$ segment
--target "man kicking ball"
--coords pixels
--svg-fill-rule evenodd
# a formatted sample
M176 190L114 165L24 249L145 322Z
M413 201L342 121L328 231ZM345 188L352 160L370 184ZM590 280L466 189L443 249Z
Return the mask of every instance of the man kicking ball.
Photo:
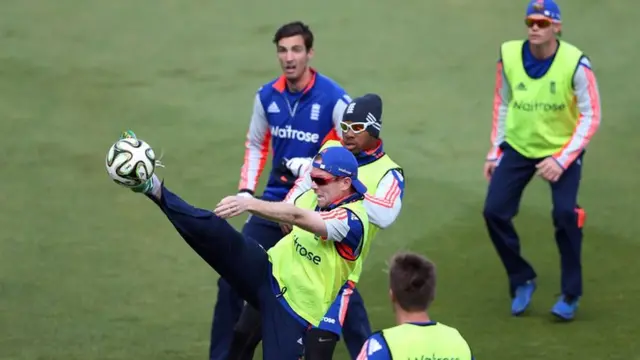
M358 163L353 155L344 147L331 147L323 150L313 158L312 166L313 188L299 198L302 204L313 203L305 208L282 202L270 202L239 196L231 196L223 198L213 212L192 206L166 188L156 175L141 185L129 188L136 192L141 192L157 204L189 246L228 282L250 304L260 310L262 318L263 356L269 360L296 360L314 350L305 347L302 340L307 329L318 325L341 289L348 284L349 275L365 260L360 254L369 231L369 220L362 202L367 188L357 179ZM225 220L246 212L278 222L293 225L293 230L267 252L255 241L246 239ZM307 197L317 197L317 201L309 202ZM128 136L135 137L132 132L127 132Z

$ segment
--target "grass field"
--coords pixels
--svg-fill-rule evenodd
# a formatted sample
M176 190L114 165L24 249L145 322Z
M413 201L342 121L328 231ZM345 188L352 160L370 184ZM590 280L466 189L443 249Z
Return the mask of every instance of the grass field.
M388 152L406 168L407 190L403 212L395 226L378 236L360 286L375 329L394 324L387 300L385 261L396 249L410 249L429 255L439 266L438 298L431 312L435 319L459 328L471 343L478 359L640 359L638 303L640 299L639 232L637 190L640 167L632 158L638 153L639 111L637 105L637 33L633 29L640 12L633 1L563 0L565 37L591 55L603 99L603 124L586 157L580 203L588 212L584 248L585 296L576 322L556 325L547 314L559 290L559 261L550 223L550 195L546 184L536 179L527 190L517 222L525 251L539 273L539 286L530 315L520 319L510 318L505 275L483 227L481 211L486 184L481 175L483 157L488 146L494 66L500 41L523 36L524 1L468 0L394 2L377 0L298 2L280 0L232 2L161 0L3 0L0 13L0 139L3 143L0 222L0 360L205 359L217 276L187 247L153 204L112 184L104 171L104 154L122 129L131 128L165 154L163 173L170 187L198 206L213 207L221 197L235 192L254 90L279 73L270 37L279 24L298 18L310 23L317 37L315 67L342 83L353 96L376 91L385 99L384 137ZM335 358L347 359L343 344Z

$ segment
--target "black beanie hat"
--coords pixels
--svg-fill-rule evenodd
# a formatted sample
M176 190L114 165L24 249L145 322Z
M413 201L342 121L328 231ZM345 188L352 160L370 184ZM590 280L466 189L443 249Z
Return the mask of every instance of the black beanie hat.
M379 95L375 94L367 94L360 97L353 99L351 103L349 103L344 112L343 117L343 121L359 122L368 124L367 131L374 137L379 138L382 124L382 101Z

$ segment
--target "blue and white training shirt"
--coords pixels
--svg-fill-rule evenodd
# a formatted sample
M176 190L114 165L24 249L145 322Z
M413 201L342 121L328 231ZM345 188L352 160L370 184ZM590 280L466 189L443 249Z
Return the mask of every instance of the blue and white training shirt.
M341 139L339 124L346 107L351 100L345 90L333 80L312 69L313 78L305 89L297 93L291 93L286 86L286 78L282 76L262 86L255 96L253 113L246 139L246 147L239 186L239 190L248 190L254 193L267 160L270 148L272 149L272 168L278 167L285 158L305 157L307 158L315 156L325 141L331 139ZM270 201L282 201L292 187L280 181L272 171L268 179L262 198Z

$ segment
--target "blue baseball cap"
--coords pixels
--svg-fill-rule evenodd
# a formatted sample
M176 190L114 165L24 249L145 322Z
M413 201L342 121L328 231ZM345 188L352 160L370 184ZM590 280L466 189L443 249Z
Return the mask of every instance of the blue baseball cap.
M352 185L355 191L363 195L366 194L367 190L366 186L357 178L358 170L358 163L354 155L347 149L341 146L333 146L321 150L314 158L312 162L313 167L327 172L337 177L349 177L352 181Z
M535 15L539 15L552 21L557 23L561 23L561 15L560 8L554 0L531 0L527 7L526 13L526 17L530 17Z

